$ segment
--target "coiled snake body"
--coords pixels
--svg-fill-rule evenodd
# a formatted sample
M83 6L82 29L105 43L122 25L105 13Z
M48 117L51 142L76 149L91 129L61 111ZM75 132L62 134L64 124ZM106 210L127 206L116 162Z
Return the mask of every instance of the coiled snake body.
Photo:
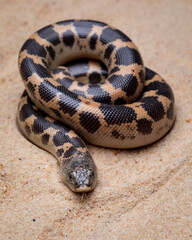
M83 140L95 145L113 148L132 148L149 144L159 139L167 133L173 124L175 116L174 99L173 92L167 83L156 73L149 69L144 67L142 58L136 46L126 35L102 22L87 20L67 20L50 25L36 32L25 42L20 51L19 58L19 69L26 89L21 98L18 109L17 120L21 130L30 141L53 154L57 158L60 165L62 180L74 192L92 191L96 183L96 167L85 145ZM71 60L83 58L96 59L102 61L106 67L102 63L79 60L69 64ZM84 75L91 80L87 83L75 81L80 75ZM94 64L98 66L98 70L94 70ZM101 81L104 76L108 76L105 81ZM77 134L81 136L83 141Z

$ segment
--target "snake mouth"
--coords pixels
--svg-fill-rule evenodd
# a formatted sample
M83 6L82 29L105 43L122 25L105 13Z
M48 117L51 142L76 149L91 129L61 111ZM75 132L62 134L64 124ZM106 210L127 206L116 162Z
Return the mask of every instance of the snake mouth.
M80 193L85 192L89 192L93 190L93 188L92 187L84 186L80 186L77 188L75 188L75 192Z

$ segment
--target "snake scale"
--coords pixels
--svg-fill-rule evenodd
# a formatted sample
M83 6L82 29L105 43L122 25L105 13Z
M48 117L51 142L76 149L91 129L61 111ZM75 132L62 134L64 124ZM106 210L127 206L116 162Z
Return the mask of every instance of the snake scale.
M74 192L87 192L93 190L96 184L97 172L95 164L85 145L84 141L99 146L113 148L133 148L143 146L155 142L166 134L172 127L175 117L174 96L170 87L158 74L144 66L142 58L135 44L122 32L104 23L90 20L68 20L55 23L38 30L23 44L19 54L19 70L26 89L21 98L18 109L17 120L19 127L27 139L54 155L59 163L63 182ZM85 80L81 81L76 81L83 76Z

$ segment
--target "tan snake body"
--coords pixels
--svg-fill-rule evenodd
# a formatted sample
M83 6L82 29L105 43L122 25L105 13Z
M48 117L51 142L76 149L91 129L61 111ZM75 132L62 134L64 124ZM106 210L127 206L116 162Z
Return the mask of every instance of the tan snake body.
M64 183L74 192L92 191L95 186L96 182L96 167L84 143L78 135L84 140L92 144L104 147L117 148L132 148L146 145L158 140L166 134L172 126L175 118L174 96L171 89L161 76L144 66L142 58L136 46L126 35L102 22L87 20L69 20L50 25L36 32L25 42L20 51L19 58L19 68L26 90L22 96L19 106L17 119L21 130L29 140L47 151L51 152L58 160L61 167L61 173ZM96 59L103 62L106 68L95 60L95 64L99 66L99 70L94 70L94 64L86 63L80 60L73 64L67 63L73 60L84 58ZM90 78L88 83L75 81L79 73ZM83 65L84 70L80 71Z

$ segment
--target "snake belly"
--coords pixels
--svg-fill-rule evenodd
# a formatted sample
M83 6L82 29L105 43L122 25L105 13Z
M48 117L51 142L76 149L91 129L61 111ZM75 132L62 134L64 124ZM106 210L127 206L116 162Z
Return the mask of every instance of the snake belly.
M83 140L98 146L114 148L133 148L143 146L155 142L166 134L172 127L175 117L175 109L174 96L171 88L160 75L149 69L144 67L142 58L135 44L122 32L104 23L90 20L67 20L50 25L34 33L23 45L19 54L19 68L26 90L22 96L18 108L17 121L22 132L30 141L53 154L59 161L63 181L72 191L77 192L91 191L95 187L97 174L96 167L85 145ZM99 66L99 72L94 69L95 65L83 62L82 58L95 59L102 62ZM75 80L78 74L86 75L90 79L89 83ZM67 63L75 59L77 63L71 64Z

